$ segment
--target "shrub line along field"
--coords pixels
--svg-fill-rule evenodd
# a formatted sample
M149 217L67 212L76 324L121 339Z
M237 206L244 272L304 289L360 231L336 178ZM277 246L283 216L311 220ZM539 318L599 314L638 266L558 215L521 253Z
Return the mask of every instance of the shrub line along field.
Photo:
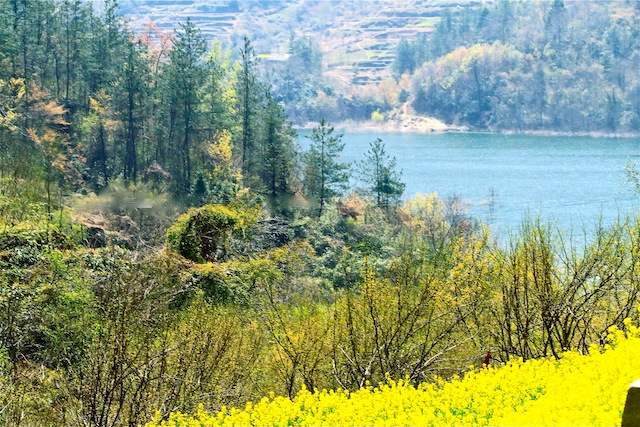
M549 358L524 361L514 359L498 367L491 366L470 370L461 378L455 377L450 381L439 380L414 386L407 381L388 378L386 383L376 387L367 385L352 393L344 390L317 390L313 392L303 388L293 399L271 395L254 404L248 403L244 409L224 408L216 413L208 413L201 408L193 416L173 412L168 421L154 420L146 427L227 426L260 425L269 426L352 426L361 425L380 426L411 425L434 426L439 425L462 426L489 425L501 426L522 425L620 425L628 385L640 376L640 331L627 319L625 323L627 332L611 327L604 350L592 345L587 356L572 351L564 353L559 360Z

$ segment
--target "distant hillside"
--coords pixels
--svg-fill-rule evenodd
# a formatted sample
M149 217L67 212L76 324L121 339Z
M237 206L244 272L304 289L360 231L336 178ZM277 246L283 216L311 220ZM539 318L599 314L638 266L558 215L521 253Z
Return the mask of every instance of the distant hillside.
M311 36L321 45L325 75L347 83L364 85L377 82L390 75L390 67L397 42L402 38L413 40L420 34L430 32L445 12L467 7L476 8L487 2L478 0L445 0L367 1L337 0L333 1L311 0L124 0L120 2L121 11L129 18L132 29L142 29L149 20L166 31L175 28L189 16L208 39L217 38L225 44L235 45L243 35L249 34L258 53L286 53L291 36Z
M216 0L124 0L121 5L134 30L143 28L150 20L164 30L174 29L189 16L209 39L217 38L230 47L239 46L241 37L248 35L262 62L263 80L269 82L276 101L283 104L288 118L299 125L317 121L320 116L336 123L348 119L359 121L374 120L403 127L416 116L427 116L456 127L483 130L636 133L640 131L640 83L637 70L640 63L640 2L631 0L585 1L408 0L404 1L362 0Z

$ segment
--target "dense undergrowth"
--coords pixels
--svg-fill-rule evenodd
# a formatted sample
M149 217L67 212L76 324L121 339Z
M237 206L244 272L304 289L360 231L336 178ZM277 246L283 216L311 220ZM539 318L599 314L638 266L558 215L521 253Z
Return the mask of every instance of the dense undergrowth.
M120 202L140 192L131 187L103 195L102 209L88 210L78 194L73 207L46 203L38 193L6 180L2 202L0 301L0 420L7 426L35 425L106 426L135 425L196 412L200 406L208 414L276 395L255 405L250 415L228 410L220 421L239 424L285 422L276 405L296 424L499 423L502 416L519 416L518 408L569 417L566 408L580 409L584 404L562 395L561 383L574 371L583 373L567 391L609 381L588 376L603 364L617 380L600 401L611 402L611 409L593 406L594 418L585 424L615 422L626 385L638 372L632 365L621 375L614 360L634 357L620 350L637 342L636 331L625 319L639 320L637 308L640 222L634 217L596 228L580 241L535 219L525 221L519 231L505 241L494 242L489 231L454 209L454 205L433 196L420 196L388 210L352 194L340 206L328 205L321 218L307 217L302 209L294 219L270 217L255 199L243 191L227 205L205 205L178 216L166 233L166 247L153 243L172 220L166 209L141 214ZM628 341L616 339L616 351L600 353L613 326L633 336ZM488 351L491 368L479 370ZM566 405L565 409L550 411L546 405ZM81 220L88 214L94 218L89 227ZM345 390L314 394L306 390ZM350 418L356 413L379 418ZM512 367L493 370L506 361Z
M449 381L438 379L433 383L423 383L416 386L405 380L388 380L376 387L368 385L353 392L320 390L313 392L303 389L292 399L271 395L254 404L248 403L243 409L223 408L219 413L208 413L201 408L192 416L173 412L166 422L158 418L146 426L180 427L237 426L247 425L346 426L370 425L375 426L418 425L425 426L502 426L525 425L536 426L559 425L620 425L628 385L640 375L640 341L637 328L627 321L628 333L612 327L604 352L595 345L586 356L575 352L565 352L560 359L512 360L501 366L469 370L462 378L456 377Z

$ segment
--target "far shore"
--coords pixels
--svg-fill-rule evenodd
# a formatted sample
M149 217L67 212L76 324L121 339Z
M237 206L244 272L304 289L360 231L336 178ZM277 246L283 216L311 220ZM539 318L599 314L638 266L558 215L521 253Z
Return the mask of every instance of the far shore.
M395 132L418 133L445 132L452 132L450 131L463 132L470 130L465 127L460 127L449 125L435 118L411 115L413 116L404 116L400 119L391 119L383 121L363 120L365 121L348 120L331 123L331 125L337 130L343 131L347 130L354 133L373 132ZM295 126L296 129L311 129L317 126L318 122L309 122L300 126Z
M407 115L399 119L392 119L379 122L368 120L361 121L353 120L347 120L330 123L335 129L342 132L359 133L381 132L390 133L416 133L421 134L450 132L465 133L487 133L511 135L512 134L545 136L564 137L622 138L640 138L640 133L624 132L601 132L597 131L585 132L576 132L545 130L484 130L471 128L464 126L449 125L435 118L422 116ZM317 126L318 122L309 122L303 125L295 125L294 129L309 130Z

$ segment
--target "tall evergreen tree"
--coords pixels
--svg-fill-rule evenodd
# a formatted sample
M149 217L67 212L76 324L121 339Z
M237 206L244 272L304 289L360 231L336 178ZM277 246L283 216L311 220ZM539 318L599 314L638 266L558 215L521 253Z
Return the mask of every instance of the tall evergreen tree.
M404 38L402 38L396 47L396 55L393 64L393 70L398 78L406 71L408 71L410 75L414 73L416 66L415 44L411 44Z
M144 103L147 93L147 83L145 79L149 74L149 63L142 57L140 44L130 40L126 44L125 62L121 77L122 105L120 109L125 130L125 146L123 170L124 179L136 181L139 169L138 160L138 143L142 126Z
M172 114L171 121L174 128L170 134L172 138L171 143L178 158L177 171L180 177L179 188L183 191L190 192L192 180L192 145L197 126L199 110L199 91L203 84L205 76L205 70L203 62L203 56L206 50L206 43L200 31L193 24L189 18L185 24L181 24L181 28L176 37L173 48L169 54L170 62L168 73L172 105Z
M106 0L104 15L91 15L89 21L90 25L88 37L90 44L87 61L84 67L90 93L95 93L100 89L112 84L123 69L126 56L125 52L127 48L126 42L130 40L132 36L123 24L122 19L118 14L117 4L116 0Z
M378 207L386 209L398 203L404 191L405 185L401 180L401 173L396 170L396 159L391 157L386 153L385 146L380 138L376 138L376 140L370 144L370 148L365 155L365 159L358 163L359 172L362 180L367 186L364 191L372 195L373 199Z
M240 116L241 136L240 134L241 164L241 169L245 185L248 185L251 181L251 176L254 171L254 164L253 153L255 133L253 127L253 123L256 113L258 101L257 96L258 92L258 85L256 79L255 67L257 66L258 60L250 41L245 35L240 53L240 67L237 78L238 112Z
M312 130L310 138L311 144L303 159L306 166L304 177L304 189L307 196L316 201L318 208L318 216L322 215L325 205L330 198L342 194L348 183L349 177L349 164L337 161L344 147L341 134L334 134L334 128L326 123L323 117L318 126Z
M85 40L87 33L83 30L87 19L86 9L79 0L65 0L61 3L62 13L62 28L64 76L64 90L63 95L67 108L77 109L78 99L82 94L86 95L85 106L88 102L88 93L83 93L80 83L81 75L83 71L81 66L86 64L81 51L89 47L89 43Z
M262 168L262 179L266 187L266 191L274 206L280 207L286 198L294 192L292 180L294 176L294 150L295 132L285 121L284 113L282 107L272 98L271 93L267 91L264 123L266 127L265 131Z
M231 52L223 50L221 43L217 40L213 40L211 48L206 58L206 69L207 73L202 92L202 107L204 119L203 130L207 139L211 139L223 131L228 131L235 127L233 110L237 101L233 86L231 83L232 76L231 69L232 65L231 60Z
M112 104L105 90L101 90L90 99L90 112L84 116L81 129L86 145L88 182L93 188L98 190L104 188L108 183L114 168L113 159L108 154L109 150L108 147L112 133L106 124L112 119L113 113L109 108Z

